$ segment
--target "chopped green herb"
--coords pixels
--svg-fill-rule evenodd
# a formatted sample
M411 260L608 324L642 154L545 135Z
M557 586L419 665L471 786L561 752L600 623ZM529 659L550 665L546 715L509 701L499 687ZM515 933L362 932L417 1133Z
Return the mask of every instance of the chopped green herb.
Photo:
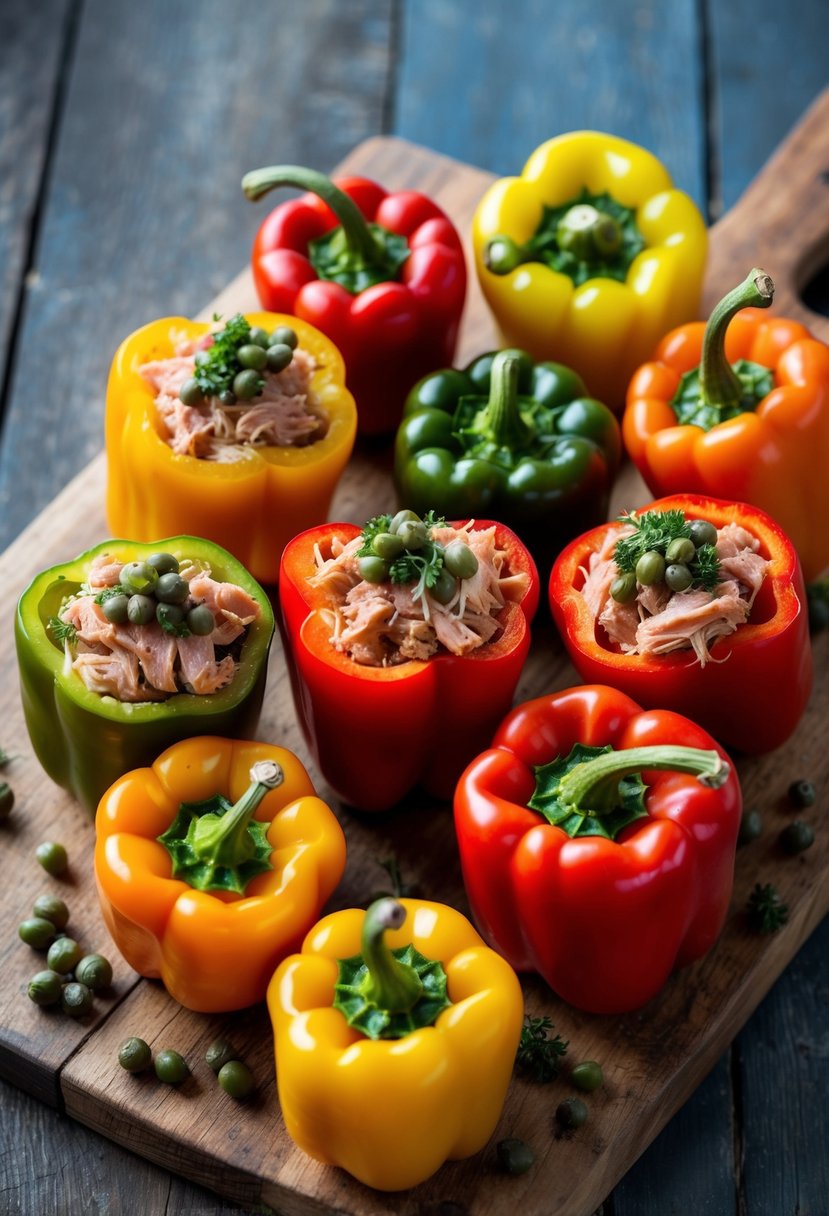
M110 599L121 595L128 596L132 594L131 590L119 584L106 587L102 589L95 594L95 603L102 604Z
M772 934L788 922L789 916L789 908L781 899L773 884L764 884L756 883L748 902L748 912L751 925L760 934Z
M636 528L632 535L620 539L615 545L614 560L621 573L634 573L640 559L646 554L656 552L664 558L669 545L675 540L692 537L691 525L681 510L675 509L662 512L653 510L640 515L635 512L629 512L618 517L618 521ZM721 579L719 562L714 544L703 544L696 549L694 557L688 564L694 585L712 592Z
M54 639L62 645L67 642L71 645L75 644L77 636L77 630L74 624L62 620L56 616L51 616L48 622L48 628Z
M546 1083L552 1080L558 1075L560 1058L567 1053L568 1043L557 1034L551 1038L548 1033L554 1029L551 1019L547 1016L536 1017L526 1014L516 1055L515 1067L521 1073L539 1082Z
M241 314L237 314L225 323L224 329L216 333L212 345L199 353L193 377L204 396L217 396L221 393L231 390L234 379L238 373L244 370L238 356L239 347L250 343L250 325ZM260 379L259 393L264 386L264 379Z

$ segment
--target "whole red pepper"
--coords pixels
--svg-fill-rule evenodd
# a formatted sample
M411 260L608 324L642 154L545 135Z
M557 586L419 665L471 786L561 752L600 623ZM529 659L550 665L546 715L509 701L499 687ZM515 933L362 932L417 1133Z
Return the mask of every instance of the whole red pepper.
M346 363L347 385L357 401L359 433L370 435L391 432L398 425L406 395L416 381L429 372L449 364L453 359L466 290L466 268L460 237L442 210L423 194L411 190L388 194L378 184L358 176L331 180L318 172L296 166L276 166L248 172L241 185L252 201L278 186L294 186L310 191L300 198L280 205L265 218L256 235L252 253L253 277L259 297L265 309L290 313L317 327L337 345Z
M584 681L612 684L647 707L667 706L699 722L726 746L751 754L761 754L780 746L795 729L807 705L812 685L812 657L809 639L807 603L802 574L795 548L780 527L760 508L694 494L684 494L659 499L638 510L636 514L679 509L690 519L705 519L719 528L729 523L740 524L760 540L759 553L771 562L747 622L714 644L710 661L703 667L687 649L641 654L622 653L608 641L581 592L591 555L603 549L609 532L622 526L617 522L606 524L584 533L563 550L554 564L549 583L550 608L574 667Z
M530 624L539 603L539 579L533 558L511 530L497 523L496 542L507 554L510 573L526 572L528 586L520 602L507 601L499 614L500 631L494 639L461 658L445 651L427 660L414 660L394 666L374 667L359 664L332 646L328 593L307 583L315 571L315 548L327 557L335 538L345 544L360 534L360 528L348 523L329 523L299 534L283 551L280 576L280 608L297 712L310 750L325 778L345 802L366 811L388 810L418 783L437 798L449 799L463 767L488 741L510 704L530 646ZM474 521L475 530L491 527L491 521Z
M737 776L712 738L692 721L666 710L645 711L617 689L596 685L573 688L519 705L502 722L491 748L476 758L462 775L455 794L455 820L466 890L481 933L516 969L537 971L564 1000L591 1013L621 1013L637 1008L656 995L673 970L703 955L718 937L729 905L742 800Z

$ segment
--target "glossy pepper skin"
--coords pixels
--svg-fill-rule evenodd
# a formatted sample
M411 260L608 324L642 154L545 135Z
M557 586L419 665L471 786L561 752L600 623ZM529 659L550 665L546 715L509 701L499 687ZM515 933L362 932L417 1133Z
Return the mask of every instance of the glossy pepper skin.
M142 975L161 979L175 1000L193 1011L211 1013L241 1009L262 1000L277 964L297 947L341 878L345 864L345 838L334 815L318 797L301 763L290 751L270 744L205 736L188 739L165 750L151 766L126 773L105 792L96 815L95 873L102 913L113 940L129 965ZM265 759L278 764L285 780L265 796L255 813L256 820L266 824L273 869L252 878L242 895L194 889L188 882L172 876L171 856L157 838L171 826L182 802L197 802L221 792L231 800L239 798L248 785L251 765Z
M109 376L106 407L107 487L107 519L113 532L145 540L168 533L189 532L208 538L232 552L260 582L273 584L278 578L280 551L297 530L326 517L334 489L352 451L356 430L356 411L353 398L345 386L345 371L340 353L326 337L307 324L288 316L262 312L245 314L251 326L259 326L270 332L284 324L295 330L301 347L314 357L318 366L312 377L312 390L328 418L328 431L322 439L302 447L250 447L247 459L227 463L208 461L171 450L155 410L153 391L137 370L143 363L172 356L180 341L199 338L210 330L209 324L173 317L152 322L131 334L117 350Z
M640 512L679 509L690 519L707 519L719 528L729 523L740 524L760 539L760 552L771 564L746 624L713 645L712 660L703 667L692 660L690 651L676 650L663 654L621 654L603 643L580 590L591 554L601 548L608 531L620 527L615 522L589 531L566 547L554 564L549 583L550 608L574 667L584 681L611 684L647 707L668 707L697 721L724 745L751 754L762 754L779 746L792 734L808 703L812 682L812 660L803 577L795 549L780 527L761 509L690 493L660 499L641 508Z
M568 368L549 362L535 363L526 352L505 350L480 356L463 371L449 368L426 377L409 393L395 444L394 478L400 500L421 514L431 507L448 516L492 516L516 529L541 565L547 564L569 538L606 519L610 492L619 463L621 442L617 420L604 404L588 397L582 379Z
M632 143L600 132L582 131L561 135L542 144L528 159L521 176L500 179L486 192L474 215L473 234L476 267L482 290L508 345L523 347L537 360L553 359L572 367L583 377L591 394L620 412L629 376L667 330L697 315L707 247L705 223L689 196L673 188L669 174L652 154ZM576 287L574 278L534 258L530 250L522 251L541 225L546 208L558 208L570 202L578 204L584 191L597 198L605 194L632 212L643 246L619 280L596 274ZM521 259L506 273L493 273L489 242L506 235Z
M307 578L314 572L315 545L326 556L335 537L346 543L359 535L360 529L349 523L332 523L304 532L286 547L281 570L280 607L297 711L309 748L327 781L344 801L365 811L387 810L419 783L436 798L450 799L455 781L470 757L479 751L510 704L530 646L530 623L538 606L538 574L530 553L510 530L498 524L497 543L508 552L511 571L526 571L530 585L521 603L507 602L502 610L500 637L461 658L444 651L428 660L378 668L358 664L330 645L331 628L324 615L328 602L325 592L308 586ZM478 520L476 528L491 527L490 521Z
M151 762L168 744L209 730L235 736L253 732L258 721L265 685L269 650L274 628L273 612L265 592L231 554L210 542L190 536L177 536L147 544L115 539L105 541L70 561L50 568L35 577L20 597L15 620L15 636L24 716L35 753L50 778L72 794L92 814L107 787L126 771ZM259 616L248 628L233 681L223 689L207 695L176 694L163 701L124 704L90 691L76 673L64 670L64 649L52 641L45 628L50 617L56 616L63 599L79 589L95 556L109 552L124 561L142 560L158 550L207 563L215 580L238 584L259 604Z
M307 936L300 954L287 958L279 967L268 990L268 1004L274 1028L276 1068L281 1110L289 1133L302 1150L324 1163L340 1166L370 1187L393 1192L414 1186L431 1176L448 1159L464 1158L482 1149L496 1126L510 1079L523 1020L523 999L517 979L507 963L487 947L463 915L444 905L403 899L408 915L403 927L387 935L392 949L412 943L424 956L441 961L447 976L450 1005L432 1025L417 1029L402 1040L371 1040L349 1026L341 1012L333 1006L338 961L359 954L364 913L354 908L325 917Z
M537 783L533 768L568 754L576 742L599 748L609 744L622 756L627 749L666 744L721 751L710 736L691 721L665 710L644 711L621 691L602 685L587 685L566 690L519 705L502 723L490 749L474 760L460 779L455 798L455 820L465 883L475 919L484 937L520 971L537 971L562 998L578 1008L595 1013L621 1013L640 1007L660 990L673 970L705 954L719 935L729 904L742 799L734 770L718 789L708 788L688 773L644 770L646 816L625 827L615 840L596 835L570 836L527 806Z
M407 391L423 374L452 362L466 293L466 271L463 250L457 231L442 210L424 194L413 191L387 193L380 185L360 177L329 178L297 166L279 166L247 174L242 187L250 199L258 199L272 187L293 184L310 192L276 207L263 221L253 242L252 271L259 299L265 308L293 314L321 330L337 345L345 361L348 385L356 400L361 435L390 434L398 424ZM372 282L363 289L359 279L322 278L311 259L312 243L337 230L348 235L348 258L370 266ZM388 263L380 250L373 248L369 224L402 239L400 258Z
M829 535L823 523L829 516L829 481L825 475L829 459L829 348L797 321L769 316L759 306L743 308L732 317L724 335L724 356L729 365L746 359L773 373L766 394L743 409L728 410L712 425L680 424L672 402L684 376L701 366L706 325L698 321L673 330L657 345L652 358L635 372L629 385L622 429L626 447L652 493L662 495L687 491L750 502L770 513L797 547L807 582L816 578L829 563Z

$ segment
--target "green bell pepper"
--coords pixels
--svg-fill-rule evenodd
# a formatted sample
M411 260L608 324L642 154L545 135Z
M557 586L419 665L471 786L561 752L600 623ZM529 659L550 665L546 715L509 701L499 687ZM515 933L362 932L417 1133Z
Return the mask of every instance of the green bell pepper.
M401 502L421 514L430 508L449 518L495 518L516 530L542 565L549 562L570 538L606 520L611 487L619 464L621 448L619 425L609 408L587 396L583 380L569 368L553 362L534 362L525 351L514 349L481 355L464 370L448 369L431 374L420 381L409 393L395 443L394 478Z
M15 634L24 716L35 753L47 774L93 812L106 789L125 772L151 764L169 745L195 735L247 737L255 730L261 707L274 619L268 596L236 559L220 546L191 536L179 536L148 544L116 539L105 541L67 563L51 567L34 578L20 598L15 619ZM95 557L106 552L124 562L143 559L158 550L207 564L215 580L237 584L257 602L260 614L248 627L232 682L217 692L201 695L178 693L163 701L124 702L92 692L65 662L64 648L47 627L67 597L78 592Z

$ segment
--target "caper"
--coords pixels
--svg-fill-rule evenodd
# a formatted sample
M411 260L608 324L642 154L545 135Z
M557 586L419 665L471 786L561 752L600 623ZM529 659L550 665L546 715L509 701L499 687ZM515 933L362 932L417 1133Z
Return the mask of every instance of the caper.
M246 369L237 373L233 380L233 392L239 400L249 400L261 393L264 383L258 371L251 369Z
M650 550L643 554L636 563L635 574L638 583L644 586L655 585L664 579L666 563L662 555L657 550Z
M555 1112L555 1117L560 1126L567 1129L575 1129L584 1125L588 1117L588 1110L584 1102L577 1098L568 1098L558 1105Z
M462 541L452 541L447 545L444 555L444 567L454 576L461 579L468 579L474 576L478 568L478 559L469 545Z
M402 524L407 521L420 522L420 517L413 511L409 509L402 509L395 514L392 519L389 526L389 533L397 534Z
M188 1065L180 1053L170 1049L164 1049L156 1055L154 1063L155 1072L159 1080L172 1085L177 1085L184 1081L189 1073Z
M7 782L3 781L0 784L0 821L7 819L13 809L15 798L14 793L10 786Z
M242 1099L248 1096L254 1090L254 1080L250 1071L244 1063L238 1060L231 1060L223 1064L217 1075L220 1086L233 1098Z
M158 571L148 563L143 561L129 562L122 568L120 579L121 584L131 593L148 596L153 593L159 578Z
M189 594L189 583L176 572L162 574L155 589L156 600L170 604L181 604L186 600Z
M93 1006L93 993L85 984L74 981L63 986L61 997L61 1009L70 1016L77 1017L85 1015Z
M179 604L165 603L157 603L155 615L158 622L165 629L169 628L174 630L181 625L184 619L184 610Z
M33 906L33 916L37 918L43 918L50 921L56 929L60 930L64 929L69 919L69 909L63 900L50 894L43 894L36 899Z
M137 1073L148 1069L152 1062L152 1052L147 1042L138 1037L131 1037L120 1045L118 1053L118 1062L125 1070L131 1073Z
M292 361L293 357L293 351L291 347L284 343L277 343L268 348L266 356L266 362L269 369L274 373L278 373L288 367Z
M248 337L248 341L255 344L260 347L266 349L271 344L271 340L267 331L261 327L251 327Z
M128 616L129 622L135 625L144 625L149 623L155 618L157 602L153 596L138 594L129 597L128 608Z
M361 578L370 583L377 584L384 582L389 576L388 564L379 557L368 555L358 559L358 570Z
M268 356L262 346L255 343L248 343L237 348L237 358L242 368L260 371L264 369L268 362Z
M283 344L289 346L292 350L296 348L298 344L298 338L296 333L292 328L285 326L278 326L271 334L269 340L269 345L279 345Z
M375 554L386 561L392 561L403 552L403 542L399 535L388 532L378 533L372 540L371 547Z
M739 829L737 842L739 846L747 845L760 837L762 833L762 819L758 810L745 810L742 814Z
M205 1060L210 1068L217 1074L226 1063L235 1059L236 1055L231 1045L225 1039L217 1039L208 1047L205 1053Z
M617 603L624 604L631 602L635 598L637 590L637 584L636 575L632 572L627 572L617 576L612 582L610 588L610 595Z
M667 586L674 592L681 592L687 590L691 585L693 581L693 577L690 570L687 565L680 563L672 563L666 567L664 574L664 580Z
M109 622L116 624L126 624L129 618L129 606L130 598L125 594L115 594L104 599L101 605L102 613Z
M532 1166L534 1162L534 1152L528 1144L519 1138L507 1138L498 1142L496 1146L496 1152L499 1169L504 1173L515 1176L526 1173Z
M169 553L163 552L158 552L150 555L146 560L146 564L155 569L160 577L172 573L178 573L180 566L179 562L175 556Z
M814 832L809 824L801 820L796 820L787 825L779 834L779 842L783 850L790 855L796 855L810 848L816 838Z
M38 1006L47 1006L57 1004L61 998L63 982L63 976L52 970L44 970L35 974L29 982L27 992L30 999Z
M215 627L215 621L212 613L206 604L197 604L186 614L185 621L190 632L197 636L207 636L212 633Z
M441 604L448 604L453 598L457 592L458 581L445 567L440 570L434 586L429 589L430 595Z
M187 406L195 407L201 404L204 399L204 393L196 378L190 378L183 383L179 391L179 397L183 404Z
M425 545L428 538L428 531L426 525L421 521L406 520L400 526L397 533L401 539L406 550L415 551L422 549Z
M806 780L799 780L790 785L788 791L788 796L791 803L798 809L804 809L813 805L816 799L816 792L813 784Z
M584 1092L593 1092L603 1084L604 1079L601 1065L597 1061L587 1060L577 1064L571 1069L570 1078L573 1085L578 1089Z
M717 529L712 523L706 520L692 520L689 524L690 539L697 550L706 544L715 545L717 541Z
M678 537L669 543L667 547L665 556L668 563L678 563L686 565L692 561L696 554L696 547L691 539L683 537Z
M71 938L64 936L56 939L49 947L47 955L47 963L49 968L64 975L72 971L83 956L83 952L78 942Z
M94 991L107 988L111 986L113 976L112 967L108 959L96 952L82 957L75 966L75 979L81 982Z
M219 394L219 400L222 405L227 406L232 406L237 404L237 396L229 389L224 389Z
M49 873L54 876L58 876L64 873L68 864L68 856L64 846L56 842L47 841L38 845L35 851L36 858L40 865Z
M57 931L54 924L46 918L35 916L21 922L18 928L18 933L21 940L34 949L43 949L49 946L55 939Z

